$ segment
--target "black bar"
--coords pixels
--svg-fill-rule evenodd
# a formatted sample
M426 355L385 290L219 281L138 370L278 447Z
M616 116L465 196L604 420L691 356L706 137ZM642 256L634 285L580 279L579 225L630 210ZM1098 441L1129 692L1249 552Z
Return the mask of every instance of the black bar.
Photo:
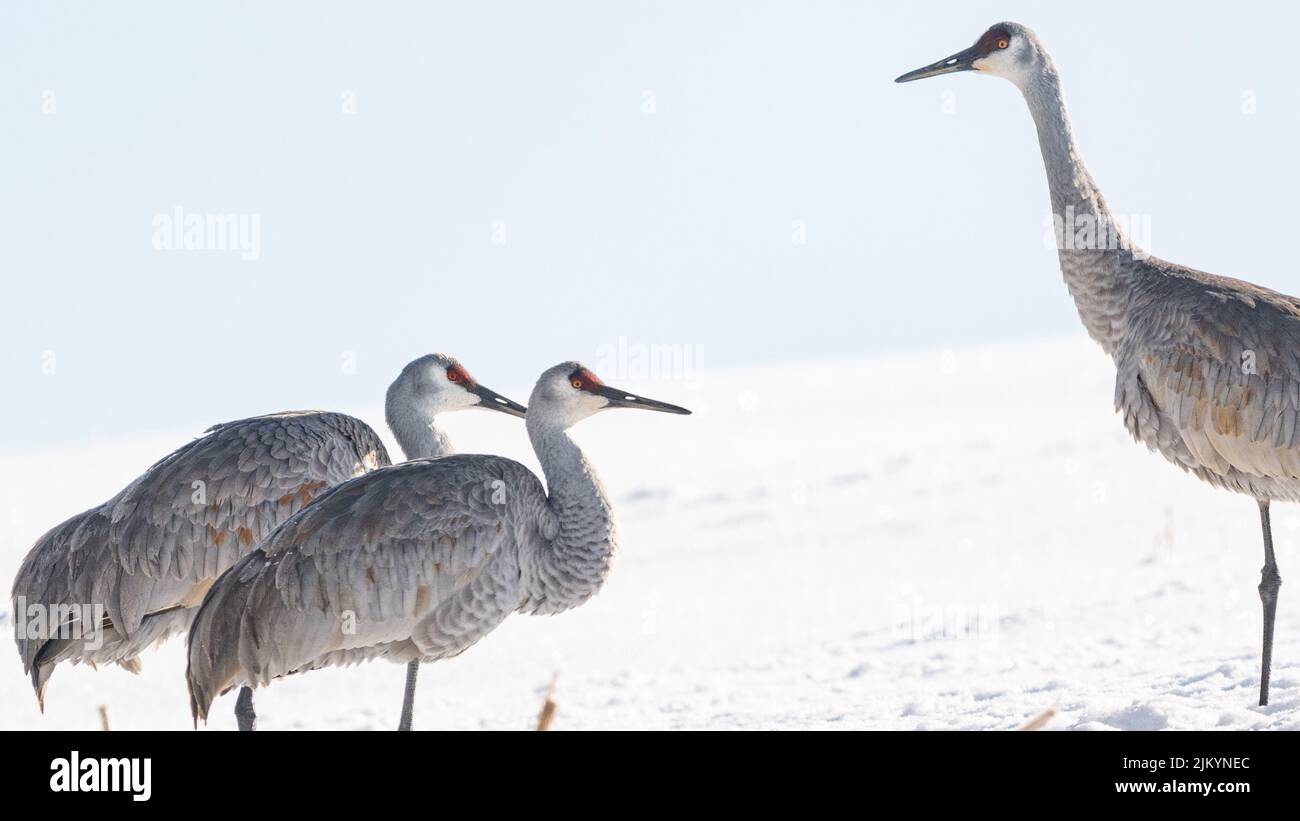
M1196 800L1206 807L1233 806L1250 797L1281 798L1286 792L1294 736L1274 733L1067 733L1063 732L807 733L372 733L350 732L288 733L43 733L4 733L7 755L5 799L35 799L52 812L69 805L109 804L124 812L212 804L214 811L246 799L257 808L337 807L341 790L355 791L364 804L368 788L386 800L402 796L490 797L507 788L521 797L619 787L624 798L653 801L674 794L681 800L694 791L715 798L806 794L807 801L848 800L855 806L902 799L971 802L972 810L993 801L1003 806L1042 807L1045 801L1068 806L1147 806ZM84 769L87 759L150 758L150 798L133 802L131 792L52 791L53 760L69 760L74 749Z

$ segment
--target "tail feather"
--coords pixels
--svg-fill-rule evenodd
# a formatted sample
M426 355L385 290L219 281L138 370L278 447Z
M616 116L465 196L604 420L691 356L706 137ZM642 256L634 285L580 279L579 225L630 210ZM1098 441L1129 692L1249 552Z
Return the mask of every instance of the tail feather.
M15 639L24 670L30 677L40 707L43 713L45 687L58 663L78 655L65 653L60 633L65 625L52 623L67 612L59 608L82 605L95 601L85 586L86 567L107 548L108 519L102 505L83 512L65 521L42 535L26 556L15 577L12 589L13 609L16 622L23 627L15 630ZM28 619L35 619L42 629L32 630Z
M34 665L31 670L31 678L33 687L38 703L39 712L44 713L44 700L45 688L54 669L55 665L51 664L45 665Z
M147 616L137 631L129 636L123 636L110 621L102 625L97 633L87 637L52 638L41 642L31 641L35 648L28 670L42 713L45 687L58 664L65 662L95 666L102 664L116 664L131 673L138 674L143 667L137 656L152 645L185 630L194 614L194 608L167 611Z
M248 677L241 659L241 638L243 617L255 585L242 583L244 579L256 578L268 564L266 555L260 550L254 550L221 575L208 591L192 623L188 638L188 659L186 675L192 713L196 724L200 720L207 721L212 702L220 695Z

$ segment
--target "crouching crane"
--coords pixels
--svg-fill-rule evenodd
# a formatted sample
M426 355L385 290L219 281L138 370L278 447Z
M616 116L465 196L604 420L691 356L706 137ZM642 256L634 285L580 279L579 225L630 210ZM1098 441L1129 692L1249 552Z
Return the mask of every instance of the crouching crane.
M221 424L162 459L110 500L69 519L41 537L23 560L13 586L14 615L30 627L30 614L54 614L41 620L42 629L16 630L17 648L43 711L46 684L59 663L117 664L135 673L141 668L137 656L151 645L187 628L206 592L218 576L324 490L391 462L379 436L361 420L339 413L304 411L262 416ZM433 423L437 413L473 407L487 408L522 417L527 409L475 383L455 359L435 353L408 364L387 391L386 418L404 452L410 457L436 457L450 452L450 444ZM252 729L251 691L245 691L237 711L241 729ZM80 620L87 607L100 614L97 624Z
M608 387L580 363L566 362L544 371L532 392L525 424L546 478L546 488L527 468L511 460L491 455L455 455L435 460L416 460L374 471L330 489L270 534L260 547L242 559L210 588L189 633L188 685L195 720L206 719L215 696L237 686L259 687L288 674L383 657L400 663L455 657L492 631L511 613L552 614L581 605L603 586L619 545L613 507L599 476L567 431L577 422L606 409L637 408L687 415L686 409Z

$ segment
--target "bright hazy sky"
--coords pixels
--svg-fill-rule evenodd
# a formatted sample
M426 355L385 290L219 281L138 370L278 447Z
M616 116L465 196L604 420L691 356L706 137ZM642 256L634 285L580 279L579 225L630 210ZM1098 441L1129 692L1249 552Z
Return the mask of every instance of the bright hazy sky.
M1300 293L1300 270L1291 254L1300 98L1294 91L1296 12L1278 3L1110 3L991 3L523 2L502 3L69 3L5 2L0 8L0 275L2 282L0 446L201 424L295 407L345 408L374 403L406 360L435 349L457 355L481 381L524 400L535 374L562 358L594 359L599 346L616 342L701 346L706 368L1079 332L1078 321L1042 232L1048 197L1033 129L1021 96L1008 82L964 73L898 87L894 76L968 46L990 24L1009 17L1037 30L1059 63L1085 158L1115 211L1150 216L1153 253L1183 263ZM237 250L155 250L153 218L179 207L192 214L250 214L260 221L260 258L243 262Z

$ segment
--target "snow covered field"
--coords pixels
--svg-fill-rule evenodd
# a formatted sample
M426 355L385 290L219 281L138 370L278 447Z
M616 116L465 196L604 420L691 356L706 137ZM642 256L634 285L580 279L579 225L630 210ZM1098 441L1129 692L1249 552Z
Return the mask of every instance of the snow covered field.
M1300 729L1300 589L1281 590L1271 707L1256 708L1260 617L1256 587L1262 551L1254 502L1203 486L1132 442L1111 409L1113 369L1095 345L1082 338L704 373L701 380L619 385L695 409L692 418L622 411L602 414L574 430L619 503L624 553L605 592L579 610L552 617L516 616L460 658L423 668L416 715L417 729L530 728L552 675L557 673L555 728L1007 729L1053 707L1052 729ZM193 428L132 439L0 452L0 581L6 589L32 540L62 519L107 498L151 463L214 420L198 419ZM114 728L190 728L181 640L143 657L143 673L61 666L49 683L46 714L40 715L11 643L0 648L0 728L94 729L98 704L107 704ZM403 668L383 662L289 678L257 693L263 729L390 728L397 724ZM506 454L535 467L521 423L489 414L456 414L445 422L461 451ZM1280 504L1273 517L1283 578L1300 568L1300 509ZM232 693L214 704L211 729L234 728ZM380 429L379 402L354 412ZM500 385L488 383L522 400L529 386Z

